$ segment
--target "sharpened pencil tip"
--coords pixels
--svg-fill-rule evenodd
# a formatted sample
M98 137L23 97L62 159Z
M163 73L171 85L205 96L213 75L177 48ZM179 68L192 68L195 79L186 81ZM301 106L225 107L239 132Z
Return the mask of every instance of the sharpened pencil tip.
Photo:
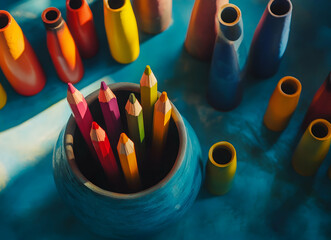
M167 98L168 100L167 93L166 92L162 92L161 96L160 97L160 101L162 102L166 102Z
M126 134L125 133L121 133L120 137L119 142L126 143L128 140L128 138Z
M136 99L135 95L133 94L135 93L131 93L129 97L129 101L133 104L135 103Z
M103 80L101 83L101 89L103 90L107 90L108 86L107 85Z
M145 72L145 74L149 76L151 73L151 69L149 65L147 65L144 72Z
M69 91L73 94L76 90L76 88L70 83L68 83L68 91Z
M95 130L99 128L99 125L95 122L93 120L92 125L92 129L96 129Z

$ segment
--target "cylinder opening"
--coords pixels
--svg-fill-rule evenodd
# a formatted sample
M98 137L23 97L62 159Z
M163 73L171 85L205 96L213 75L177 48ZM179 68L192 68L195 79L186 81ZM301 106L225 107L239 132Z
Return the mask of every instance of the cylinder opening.
M280 16L287 14L290 10L291 9L291 5L289 1L287 0L277 0L273 1L270 7L270 11L275 15Z
M296 81L292 79L286 79L286 80L282 82L281 86L281 90L286 94L288 95L292 95L296 93L298 90L298 86Z
M228 7L224 8L221 14L221 18L223 22L228 23L232 23L236 21L238 17L238 14L235 8L231 7Z
M311 131L314 137L315 136L317 138L323 138L327 136L328 136L329 132L328 128L325 124L321 122L319 122L315 123L311 128Z
M108 4L111 9L118 9L122 7L124 5L125 1L126 0L108 0Z
M7 26L9 23L9 17L6 15L8 14L0 13L0 29L2 29L6 27L7 27Z
M82 0L70 0L69 3L70 8L73 9L79 9L82 5L83 1L82 3Z
M224 165L229 163L230 162L231 162L233 156L231 150L224 146L217 146L213 151L212 156L214 161L219 164Z
M53 21L57 19L59 15L58 16L58 12L54 10L52 10L48 11L45 15L46 19L49 21Z

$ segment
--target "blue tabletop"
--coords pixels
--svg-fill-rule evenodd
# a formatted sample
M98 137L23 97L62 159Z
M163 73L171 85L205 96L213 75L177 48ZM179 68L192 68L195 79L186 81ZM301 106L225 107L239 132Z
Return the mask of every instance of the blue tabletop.
M194 205L181 220L155 235L151 239L265 239L331 239L331 182L326 175L327 168L331 165L331 154L328 155L315 177L301 177L294 172L291 166L291 156L300 136L299 127L312 98L330 70L331 62L331 0L310 1L306 0L293 0L293 13L289 43L278 73L270 79L247 82L243 100L240 106L233 111L225 113L217 112L207 104L205 96L210 63L195 60L184 51L183 45L194 0L173 0L173 22L169 29L155 36L140 34L141 50L139 58L133 63L126 65L117 64L110 56L103 23L103 8L101 0L88 0L94 15L101 47L97 57L84 61L85 71L84 79L75 86L86 95L99 87L102 80L108 83L127 81L138 83L146 64L150 65L159 82L159 89L165 90L182 115L191 123L199 138L205 161L210 146L217 141L224 140L231 142L237 150L238 164L234 185L231 191L225 196L211 196L203 187ZM47 84L40 93L32 97L23 97L14 92L1 72L0 81L8 95L8 103L0 112L0 239L81 239L104 239L93 234L82 225L60 198L56 190L52 174L52 150L59 133L70 115L70 109L65 99L67 86L58 79L46 47L46 33L40 17L43 10L50 6L58 7L65 16L65 1L35 0L1 0L0 8L9 11L19 24L34 48L47 76ZM301 81L303 88L299 105L286 130L279 134L272 133L264 127L262 120L270 96L279 79L286 75L295 76ZM245 36L244 43L248 49L256 26L267 4L267 0L238 0L232 2L242 9Z

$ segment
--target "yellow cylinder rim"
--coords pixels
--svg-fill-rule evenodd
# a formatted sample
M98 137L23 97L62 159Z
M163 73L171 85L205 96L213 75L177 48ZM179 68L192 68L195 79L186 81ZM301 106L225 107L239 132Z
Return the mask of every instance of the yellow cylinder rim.
M228 3L228 4L223 5L220 9L219 11L218 18L221 23L226 26L233 26L238 23L241 17L241 11L236 5ZM231 8L235 10L237 14L237 18L232 22L230 23L224 22L221 16L221 15L226 8Z
M110 8L108 1L109 0L104 0L104 3L106 7L109 11L118 12L122 11L123 9L127 4L127 1L129 0L124 0L124 1L123 5L119 8L116 9Z
M331 126L330 122L326 121L328 120L322 119L315 119L315 120L311 122L308 128L309 130L310 135L315 139L321 141L326 140L330 138L331 138ZM321 138L315 136L312 131L312 127L317 124L321 124L324 125L327 129L328 132L326 136Z
M279 80L277 87L278 90L281 94L282 95L286 97L294 98L300 95L301 93L302 87L301 83L297 78L290 76L286 76ZM296 88L297 88L295 93L291 94L288 94L283 91L281 87L284 82L287 82L285 81L289 81L295 84Z
M6 26L2 28L0 28L0 32L2 32L6 30L10 25L12 21L12 17L11 17L10 13L4 10L0 10L0 15L3 15L7 17L8 18L8 22Z
M231 143L224 141L220 141L222 142L218 142L213 145L212 146L209 150L208 156L211 163L217 167L225 167L229 166L233 162L236 157L236 151L234 147ZM213 158L213 153L216 148L219 148L217 147L221 147L230 151L231 153L231 159L228 163L224 164L220 164L216 162Z

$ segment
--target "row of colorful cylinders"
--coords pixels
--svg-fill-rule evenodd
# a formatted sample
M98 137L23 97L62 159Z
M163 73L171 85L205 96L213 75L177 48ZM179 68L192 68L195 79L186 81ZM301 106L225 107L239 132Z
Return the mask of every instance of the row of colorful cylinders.
M67 24L63 19L59 9L51 7L44 10L41 17L46 29L47 35L47 47L58 76L63 82L69 83L76 83L80 81L84 74L83 64L81 58L90 58L96 55L99 49L99 45L94 23L93 14L86 0L66 0L66 6ZM163 31L170 25L172 9L172 0L164 0L152 1L138 0L134 1L135 13L129 0L104 0L104 20L107 37L111 54L116 61L123 64L129 63L137 59L140 50L139 45L139 39L136 18L140 29L148 33L155 34ZM21 29L13 17L6 11L0 9L0 48L2 51L0 58L0 66L6 78L17 93L26 96L34 95L41 91L45 85L46 81L46 76L34 51ZM5 91L0 84L0 109L5 105L7 97ZM154 11L160 6L162 6L162 11Z

